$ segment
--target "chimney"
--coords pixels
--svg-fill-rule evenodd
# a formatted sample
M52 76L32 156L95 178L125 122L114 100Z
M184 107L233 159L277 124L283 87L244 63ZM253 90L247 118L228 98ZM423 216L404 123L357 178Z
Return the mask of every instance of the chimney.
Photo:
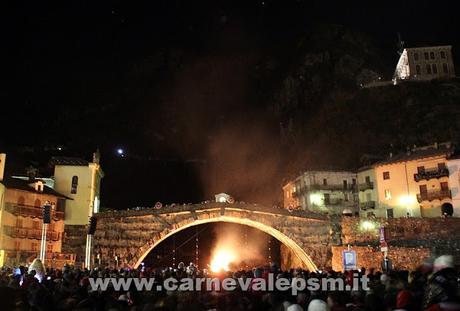
M6 160L6 154L4 153L0 153L0 181L2 181L4 177L4 173Z
M100 152L98 147L97 149L93 154L93 161L91 162L98 164L100 163Z

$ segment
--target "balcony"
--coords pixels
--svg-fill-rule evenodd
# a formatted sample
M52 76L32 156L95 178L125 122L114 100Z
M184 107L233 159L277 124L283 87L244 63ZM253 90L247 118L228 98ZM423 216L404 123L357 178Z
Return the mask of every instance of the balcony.
M344 186L343 184L326 184L328 185L320 184L313 184L308 188L311 190L323 190L334 191L338 191L355 192L357 187L356 188L356 184L350 184L345 187Z
M375 209L376 203L375 201L369 201L365 202L362 202L358 205L360 205L360 209L364 211L370 209Z
M449 190L433 190L435 191L430 191L418 194L417 195L417 201L420 203L424 201L443 200L441 199L451 198L451 191Z
M359 184L358 187L359 191L366 191L364 190L374 189L374 183L372 182L364 182L366 183Z
M425 171L414 174L414 180L417 182L422 180L426 180L444 177L448 177L449 176L449 172L447 168L437 168L435 169L425 170Z
M5 204L5 210L11 213L16 216L30 217L35 218L40 218L40 220L43 216L43 211L41 207L32 206L15 204L14 204L9 203ZM52 219L56 221L63 220L64 218L64 212L58 211L54 211L54 209L51 213L51 215Z
M4 226L3 228L3 232L4 234L13 238L19 238L23 239L25 238L32 239L41 240L42 231L41 229L25 228L19 228L11 226ZM60 232L47 230L47 240L54 241L58 241L60 238Z

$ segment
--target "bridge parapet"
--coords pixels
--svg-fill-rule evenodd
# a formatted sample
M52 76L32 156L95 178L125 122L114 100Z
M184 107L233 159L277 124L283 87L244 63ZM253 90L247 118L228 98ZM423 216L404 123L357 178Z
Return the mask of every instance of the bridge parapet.
M100 217L123 217L147 215L154 214L152 215L170 214L175 213L199 211L218 208L226 210L237 209L271 214L314 219L321 220L327 220L327 216L309 211L301 210L289 210L279 207L269 207L257 204L253 204L237 202L232 204L228 203L224 203L210 202L212 203L193 204L167 205L161 208L157 209L153 207L151 208L144 208L124 210L108 210L100 212L95 216Z

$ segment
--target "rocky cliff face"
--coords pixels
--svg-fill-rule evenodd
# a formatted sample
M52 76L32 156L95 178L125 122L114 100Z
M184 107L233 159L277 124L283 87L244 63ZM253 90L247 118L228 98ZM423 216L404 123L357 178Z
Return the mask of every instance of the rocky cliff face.
M405 83L395 86L391 85L375 88L361 88L366 83L391 79L392 73L397 60L397 54L389 61L382 60L385 52L375 46L370 38L340 26L323 26L313 31L300 40L296 49L292 51L290 64L279 65L285 70L278 70L279 80L268 85L266 97L273 115L279 121L281 145L287 170L293 173L310 166L353 168L359 166L359 157L366 153L384 154L391 151L395 152L405 150L407 146L427 144L447 140L458 141L460 130L459 120L460 112L460 84L458 80L411 83ZM274 75L275 70L270 71L265 66L265 77Z

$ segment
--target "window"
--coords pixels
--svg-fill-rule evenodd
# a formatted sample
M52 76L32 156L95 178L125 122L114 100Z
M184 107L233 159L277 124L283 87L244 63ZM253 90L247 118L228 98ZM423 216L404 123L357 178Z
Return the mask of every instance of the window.
M371 193L366 193L366 201L368 202L372 201L372 197L370 196L372 196Z
M38 243L32 242L31 245L31 250L35 252L36 251L38 250Z
M421 69L419 65L416 65L416 74L419 75L421 74Z
M442 192L443 191L447 191L449 190L448 186L448 182L441 182L440 184Z
M393 218L394 217L393 210L394 209L387 209L387 218Z
M347 190L348 186L347 180L343 180L343 189L346 190Z
M23 220L19 218L17 218L16 221L16 227L18 228L22 228L23 226Z
M348 202L349 200L348 193L344 193L344 201Z
M438 163L438 170L442 171L446 169L446 164L444 163Z
M38 221L33 221L33 229L40 229L40 222Z
M429 59L429 55L428 52L425 52L424 55L425 60L428 60Z
M431 74L432 73L431 69L431 65L429 64L426 65L426 70L427 74Z
M352 180L352 185L356 185L356 180L354 177Z
M41 207L41 201L38 199L36 199L34 203L34 206L37 207Z
M78 181L78 176L74 176L72 177L71 190L71 194L75 194L77 193Z
M327 180L325 177L323 180L323 185L327 185Z
M389 189L385 189L384 192L385 200L391 200L392 196L391 195L391 191Z
M418 53L414 53L414 60L417 61L419 60L419 54Z
M385 171L384 173L383 171L383 179L385 180L389 180L390 178L390 172L389 171Z
M437 69L437 65L435 64L432 65L432 70L434 74L437 74L438 70Z
M430 57L432 60L435 59L435 55L434 52L430 52Z
M368 184L370 183L370 176L366 176L365 179L365 183Z
M448 73L448 66L445 62L443 65L443 71L444 73Z
M422 199L425 195L426 197L427 191L427 185L421 185L419 186L420 194L422 197Z
M417 167L417 173L419 174L423 174L425 171L425 167L424 166L421 166Z
M446 58L446 54L445 51L442 51L440 52L441 58L445 59Z

